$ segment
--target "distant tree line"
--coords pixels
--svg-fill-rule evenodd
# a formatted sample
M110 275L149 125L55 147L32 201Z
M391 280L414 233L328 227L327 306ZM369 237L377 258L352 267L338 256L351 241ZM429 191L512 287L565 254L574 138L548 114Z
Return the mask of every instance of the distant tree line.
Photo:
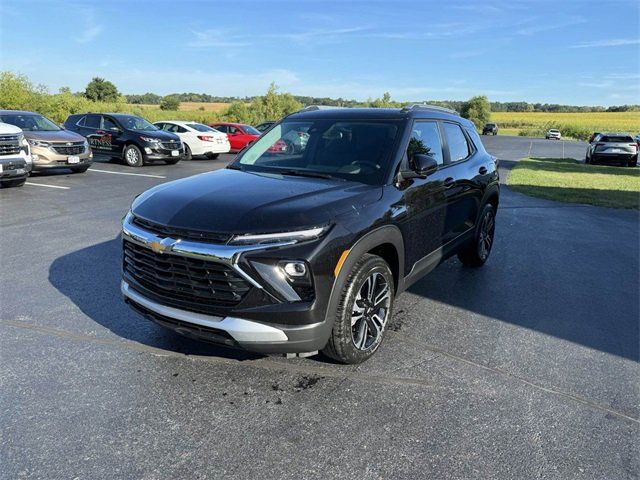
M522 101L518 102L490 102L491 111L496 112L551 112L555 113L586 112L615 112L640 111L640 105L623 105L606 107L600 106L582 106L544 103L532 103ZM376 106L381 103L391 107L405 105L409 103L427 103L450 108L457 111L461 111L466 101L460 100L427 100L412 102L406 102L393 101L388 93L385 93L382 98L376 99L358 100L339 98L292 95L295 100L304 106L313 105L322 105L348 107L361 107ZM259 97L239 97L217 96L207 94L189 93L173 93L167 96L175 98L180 102L225 103L241 102L250 103ZM124 95L129 104L161 104L164 97L153 93L146 93L141 95Z

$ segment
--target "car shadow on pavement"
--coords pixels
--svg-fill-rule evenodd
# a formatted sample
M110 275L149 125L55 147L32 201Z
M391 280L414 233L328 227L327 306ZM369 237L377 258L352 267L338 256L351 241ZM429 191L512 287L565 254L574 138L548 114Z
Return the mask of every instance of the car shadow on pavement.
M633 238L629 239L629 250L621 255L606 255L601 251L611 247L598 245L599 238L566 238L550 239L544 232L537 237L522 231L522 237L506 236L502 227L510 218L499 219L494 248L486 265L478 269L464 267L455 257L446 261L408 290L411 294L424 298L411 309L419 308L426 313L436 307L445 317L429 319L431 328L444 329L454 332L462 329L465 335L474 331L474 317L469 317L468 313L500 321L637 362L640 355L640 340L637 263L637 247L633 247ZM398 326L404 330L418 327L414 320L411 324ZM514 215L520 214L518 209L513 209ZM503 211L503 217L512 216ZM541 223L537 228L544 229Z
M49 280L51 284L74 303L89 318L123 338L156 348L173 351L189 355L216 356L237 360L253 360L261 356L239 350L192 340L161 327L135 313L124 303L120 290L122 251L120 236L112 240L94 245L68 254L58 258L53 262L49 270Z

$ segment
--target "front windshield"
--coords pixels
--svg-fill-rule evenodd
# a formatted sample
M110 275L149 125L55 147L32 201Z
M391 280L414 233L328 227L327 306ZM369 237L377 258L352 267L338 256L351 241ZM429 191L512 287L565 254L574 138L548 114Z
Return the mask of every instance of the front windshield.
M245 150L231 167L252 171L278 173L296 175L319 176L349 180L373 185L383 184L390 166L394 146L400 126L399 121L378 121L321 119L309 121L286 121L276 126Z
M117 119L125 129L131 130L142 131L155 131L160 129L141 117L131 115L129 116L118 116Z
M0 121L10 124L20 128L24 131L59 131L62 129L50 120L41 115L33 114L4 114L0 116Z
M201 124L197 123L189 123L191 124L186 124L187 127L191 128L200 132L218 132L218 131L206 125Z
M256 135L261 135L261 132L254 127L249 125L241 125L241 128L247 133L245 134Z

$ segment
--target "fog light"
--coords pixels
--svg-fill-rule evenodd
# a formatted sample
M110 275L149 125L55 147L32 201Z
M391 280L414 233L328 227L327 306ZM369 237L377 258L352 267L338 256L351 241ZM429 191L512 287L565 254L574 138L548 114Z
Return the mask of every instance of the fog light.
M147 147L144 148L144 149L147 154L151 154L152 152L151 148Z
M307 271L305 262L300 261L296 261L294 262L289 262L285 263L282 267L287 275L291 277L302 277L306 275Z
M39 160L39 156L35 154L31 155L31 158L33 162L35 162Z

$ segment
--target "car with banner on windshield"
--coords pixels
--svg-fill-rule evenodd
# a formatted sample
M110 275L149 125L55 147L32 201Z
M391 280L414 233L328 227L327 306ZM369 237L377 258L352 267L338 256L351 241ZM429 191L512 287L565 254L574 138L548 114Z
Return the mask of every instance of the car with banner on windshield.
M189 161L195 156L205 156L210 159L215 159L222 153L228 153L230 150L230 144L228 140L227 135L214 129L206 125L191 121L169 120L162 120L154 123L159 129L173 133L177 135L183 143L185 152L184 159Z

